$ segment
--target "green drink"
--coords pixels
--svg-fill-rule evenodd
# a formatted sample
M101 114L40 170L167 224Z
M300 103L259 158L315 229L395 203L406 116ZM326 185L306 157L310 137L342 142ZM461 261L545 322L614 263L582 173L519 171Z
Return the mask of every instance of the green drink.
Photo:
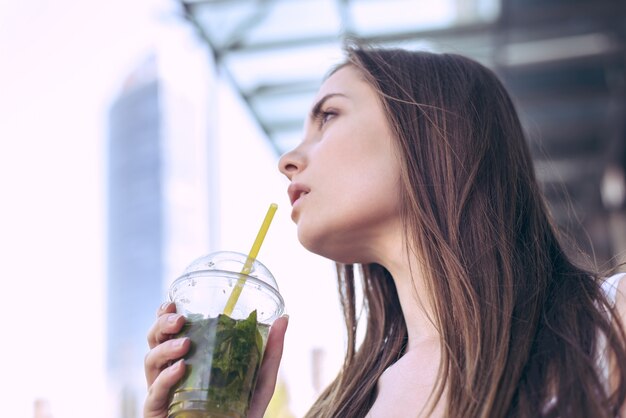
M244 320L235 320L225 315L220 315L216 318L190 318L178 336L188 336L191 341L191 349L185 358L186 372L184 378L175 386L169 410L169 416L173 418L196 418L210 411L210 417L245 417L253 391L268 331L267 325L257 323L255 310Z
M242 418L246 417L261 362L270 325L283 311L283 301L275 287L275 282L266 268L257 261L245 284L231 317L222 313L231 290L241 278L241 273L236 273L239 262L245 262L246 255L221 252L206 256L191 264L183 275L173 283L170 289L170 298L176 303L178 311L186 316L187 322L177 337L190 337L191 347L185 358L186 370L185 375L172 390L168 412L168 418Z

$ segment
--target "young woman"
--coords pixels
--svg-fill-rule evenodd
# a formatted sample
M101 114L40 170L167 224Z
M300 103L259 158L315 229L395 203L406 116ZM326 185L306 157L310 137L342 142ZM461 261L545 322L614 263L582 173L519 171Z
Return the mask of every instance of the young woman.
M354 47L348 50L348 59L323 82L307 121L302 143L280 159L280 170L292 181L288 189L300 241L307 249L337 262L340 294L348 332L348 347L342 370L309 411L308 417L617 417L626 396L626 351L621 319L626 312L626 303L618 290L626 291L624 274L607 279L575 265L564 253L535 179L531 157L515 110L506 91L491 71L464 56ZM165 365L186 353L189 342L170 338L184 323L171 305L164 305L148 337L151 349L145 360L149 392L145 406L145 418L166 417L167 392L184 372L184 364ZM249 417L261 418L273 390L287 321L281 318L273 327ZM356 341L355 278L363 281L366 334L360 346Z

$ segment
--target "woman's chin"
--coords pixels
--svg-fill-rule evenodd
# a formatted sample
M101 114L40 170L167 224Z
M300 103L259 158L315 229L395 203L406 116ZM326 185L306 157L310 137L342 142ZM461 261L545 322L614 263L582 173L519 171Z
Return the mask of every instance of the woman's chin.
M337 234L311 234L299 225L298 232L298 239L305 249L313 253L338 263L346 264L363 263L365 259L362 253L356 250L353 245L348 245L344 242L339 242L336 240Z

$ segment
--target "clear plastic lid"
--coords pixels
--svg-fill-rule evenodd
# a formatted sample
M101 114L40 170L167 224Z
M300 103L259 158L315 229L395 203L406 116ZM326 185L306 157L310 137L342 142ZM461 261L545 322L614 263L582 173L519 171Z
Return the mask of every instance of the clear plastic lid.
M267 268L256 259L253 263L249 275L242 275L241 272L247 259L246 255L234 252L216 252L201 257L193 261L185 270L182 275L171 284L169 291L170 300L176 303L178 311L186 316L193 314L200 314L205 317L214 317L223 312L234 287L241 284L241 278L245 279L242 290L235 305L231 317L235 319L245 319L253 310L257 311L258 322L270 324L284 312L284 301L278 291L278 287L274 278Z
M205 255L194 260L183 272L182 276L186 276L191 273L203 271L220 271L238 273L242 271L248 256L236 252L222 251ZM278 286L275 279L268 269L258 260L254 260L250 271L247 276L255 278L267 284L275 290L279 291Z

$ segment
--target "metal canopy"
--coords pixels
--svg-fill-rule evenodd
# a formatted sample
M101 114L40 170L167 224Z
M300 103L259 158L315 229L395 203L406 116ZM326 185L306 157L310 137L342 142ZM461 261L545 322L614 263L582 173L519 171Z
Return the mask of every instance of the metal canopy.
M565 225L575 218L588 225L602 225L590 232L601 257L611 252L610 244L600 236L606 232L606 208L600 195L607 166L625 167L626 158L626 3L622 0L237 0L180 0L187 17L211 49L221 70L232 80L279 155L299 142L304 119L317 88L329 68L342 61L342 46L346 39L353 38L377 45L460 53L471 57L494 69L501 77L516 101L535 156L537 171L558 221ZM586 238L575 231L585 246Z
M489 48L484 48L485 30L494 25L499 14L499 2L495 0L441 0L436 2L413 0L256 0L197 0L183 2L189 18L198 28L202 36L210 46L221 68L229 74L277 151L281 153L295 145L299 140L303 122L315 92L326 72L343 59L342 46L346 38L355 38L379 44L404 46L408 48L437 49L435 37L439 37L442 45L448 44L448 49L458 49L457 45L442 36L464 38L459 51L471 48L478 57L489 59Z

